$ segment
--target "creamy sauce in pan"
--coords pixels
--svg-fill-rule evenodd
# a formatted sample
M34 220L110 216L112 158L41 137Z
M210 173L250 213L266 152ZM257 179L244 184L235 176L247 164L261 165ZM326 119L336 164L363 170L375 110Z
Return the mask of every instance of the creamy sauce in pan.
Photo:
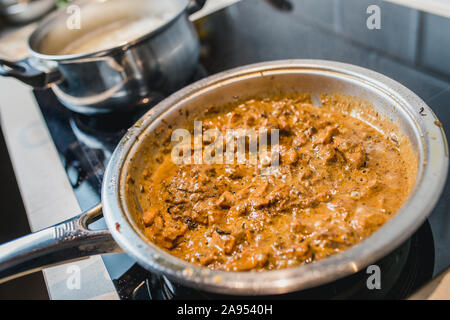
M137 197L144 214L139 214L148 239L173 255L192 263L215 269L231 271L281 269L319 260L347 249L369 236L393 216L408 196L415 181L417 164L409 141L401 135L385 131L395 126L388 121L383 128L352 117L349 107L352 103L348 97L322 96L322 107L313 106L308 94L249 100L218 109L210 108L203 118L204 129L215 128L224 131L229 128L276 128L280 130L280 165L272 175L260 175L264 165L214 164L174 164L171 158L170 147L162 145L158 157L149 156L146 169L138 177L129 180L130 185L139 190Z

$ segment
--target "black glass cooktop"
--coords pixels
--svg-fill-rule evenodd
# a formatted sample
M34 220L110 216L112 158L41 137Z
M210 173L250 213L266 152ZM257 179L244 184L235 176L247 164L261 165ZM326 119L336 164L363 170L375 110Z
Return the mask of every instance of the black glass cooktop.
M211 74L245 64L278 59L326 59L356 64L382 73L402 83L418 94L435 112L448 132L450 128L450 108L446 105L450 98L450 57L446 60L441 48L447 46L450 53L450 40L445 40L442 31L450 28L450 20L407 8L379 1L352 0L334 1L303 0L291 1L245 0L197 21L196 26L202 41L201 60L191 82ZM36 100L40 107L82 210L90 208L100 202L100 190L104 169L117 143L126 131L145 111L117 115L89 116L78 115L64 108L50 90L35 91ZM405 298L432 277L450 265L450 233L449 229L450 187L448 181L443 196L428 220L409 240L391 254L377 262L382 271L382 290L368 290L366 283L367 275L364 270L352 276L321 287L283 296L289 298ZM170 282L166 278L146 272L125 254L115 254L102 257L119 294L122 299L141 299L214 298L219 296L179 286ZM368 29L366 23L368 16L365 9L372 4L379 4L381 15L381 29ZM148 104L149 109L159 101L155 99Z

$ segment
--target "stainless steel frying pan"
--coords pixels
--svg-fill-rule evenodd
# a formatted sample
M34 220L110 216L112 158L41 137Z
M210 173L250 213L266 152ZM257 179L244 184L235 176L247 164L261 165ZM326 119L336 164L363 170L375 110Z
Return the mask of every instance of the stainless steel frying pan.
M58 263L65 262L96 254L124 251L146 269L163 274L175 281L186 285L220 293L256 295L284 293L320 285L354 273L389 253L407 239L424 221L435 205L443 189L448 170L448 148L444 132L432 110L415 94L400 84L378 73L356 66L335 62L315 60L287 60L256 64L238 68L215 75L195 83L170 96L144 115L127 133L116 148L104 175L101 205L70 220L0 246L0 277L3 281ZM173 256L146 240L125 194L125 178L133 172L132 167L138 165L141 153L149 148L147 139L166 123L173 123L180 117L180 111L194 111L212 104L226 103L237 96L242 99L263 93L280 92L310 92L314 100L322 93L338 92L360 97L372 103L380 114L397 122L402 132L408 136L417 155L419 165L417 179L410 196L398 212L382 227L370 237L346 251L310 264L281 270L258 272L233 272L217 271L191 264ZM91 231L88 227L89 223L103 213L109 230Z

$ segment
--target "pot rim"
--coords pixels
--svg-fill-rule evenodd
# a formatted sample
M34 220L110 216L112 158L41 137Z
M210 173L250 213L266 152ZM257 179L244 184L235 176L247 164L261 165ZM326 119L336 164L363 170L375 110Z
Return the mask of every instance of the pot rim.
M182 0L186 3L181 6L178 12L174 13L174 15L162 25L155 29L139 37L117 46L115 46L105 49L88 52L84 53L60 55L47 54L41 53L34 49L32 44L42 31L48 24L60 18L64 15L67 15L65 11L66 7L59 8L50 14L40 22L36 28L28 38L27 45L28 50L32 55L33 57L49 61L69 61L93 58L112 55L123 52L134 46L139 44L159 34L172 25L180 16L184 14L188 5L188 1ZM81 7L85 5L89 5L94 4L92 0L75 0L68 5L77 5ZM101 3L110 1L112 0L95 0L94 2Z
M409 238L424 221L437 202L444 188L448 167L448 148L445 134L442 127L436 125L437 118L431 109L414 93L399 83L379 73L360 67L339 62L319 60L280 60L249 65L229 70L203 79L171 95L149 111L133 126L123 138L114 152L105 172L102 188L102 200L104 216L108 227L113 237L122 248L141 265L149 270L161 273L178 282L207 291L239 295L279 294L312 287L355 273L393 250ZM142 135L148 133L146 129L169 109L196 95L200 95L203 90L214 88L234 79L257 74L263 77L265 73L303 69L318 72L338 74L343 77L357 79L362 84L371 86L399 102L400 106L408 106L407 113L420 133L419 150L419 167L415 185L409 197L393 217L384 225L369 237L349 249L313 263L285 269L257 272L251 271L237 272L212 270L189 263L173 256L141 237L127 214L123 204L124 198L121 188L121 183L127 162ZM422 117L419 113L422 107L428 117Z

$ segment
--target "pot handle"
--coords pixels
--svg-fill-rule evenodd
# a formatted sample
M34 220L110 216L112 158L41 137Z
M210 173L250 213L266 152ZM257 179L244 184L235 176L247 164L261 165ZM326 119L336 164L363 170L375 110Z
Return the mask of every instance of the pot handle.
M206 0L190 0L188 5L187 7L187 11L189 15L190 15L202 9L206 2Z
M52 69L47 71L43 71L36 68L31 65L28 58L13 62L8 60L0 59L0 75L4 76L13 77L35 88L45 88L56 82L61 80L61 76L60 72L56 69Z
M99 205L73 218L45 229L30 234L15 240L11 241L0 246L0 283L52 266L77 260L93 255L108 253L119 253L123 252L113 239L108 230L89 230L88 225L102 216L102 207L100 203Z

